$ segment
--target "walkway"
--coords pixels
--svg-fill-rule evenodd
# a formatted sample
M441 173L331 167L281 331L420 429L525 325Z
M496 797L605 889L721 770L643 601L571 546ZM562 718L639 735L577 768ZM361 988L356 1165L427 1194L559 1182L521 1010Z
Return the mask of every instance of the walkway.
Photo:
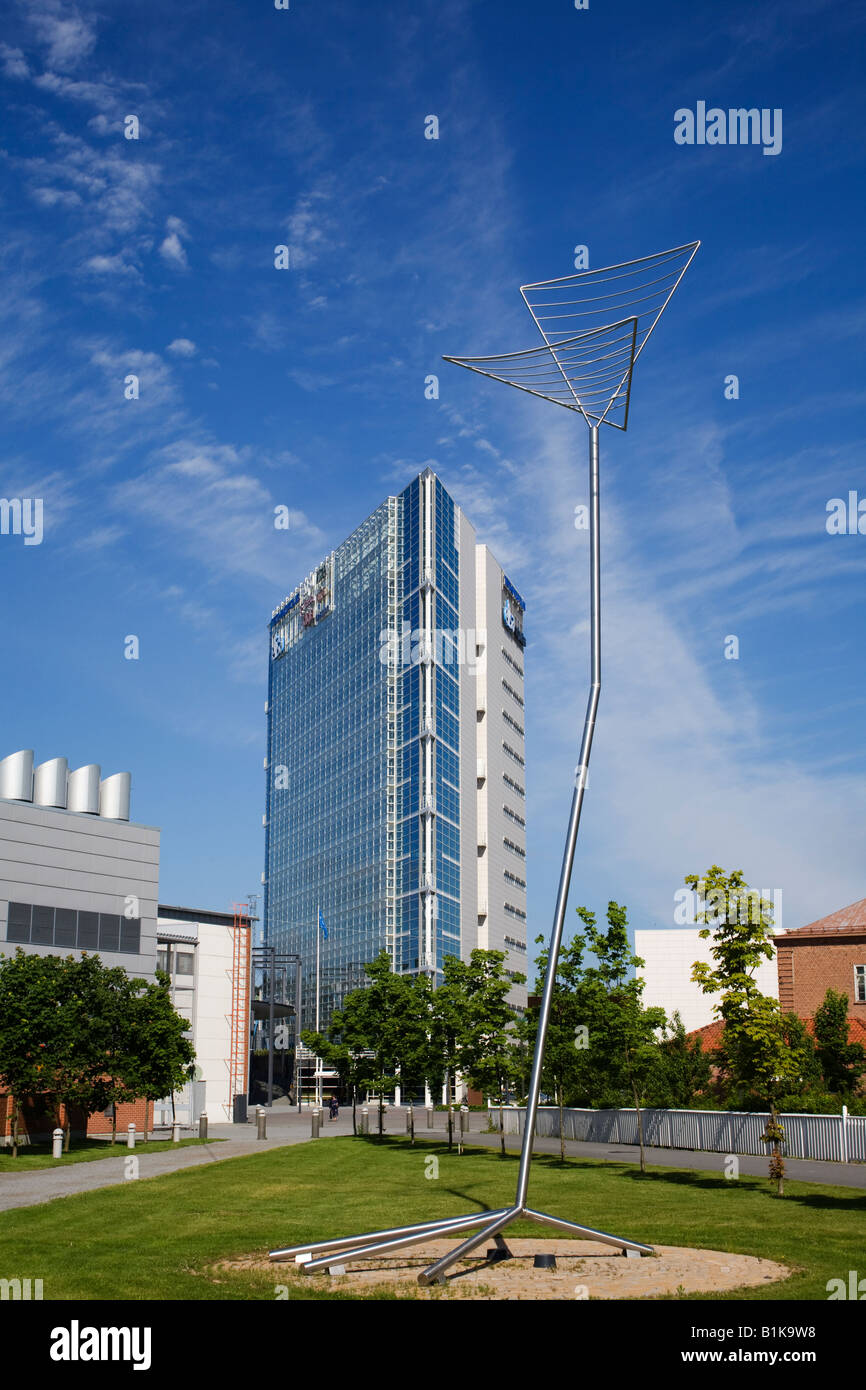
M311 1113L276 1107L268 1114L268 1139L257 1141L255 1124L210 1124L209 1135L225 1142L138 1154L140 1179L155 1176L308 1141L311 1135ZM62 1197L124 1183L127 1155L16 1174L0 1174L0 1211L29 1206ZM866 1189L866 1164L847 1164L794 1159L786 1159L787 1175L791 1180ZM723 1172L727 1155L711 1152L647 1147L648 1164L655 1167ZM640 1160L637 1146L566 1141L567 1155L597 1161L635 1164ZM435 1112L433 1131L426 1129L424 1109L416 1109L416 1134L419 1139L444 1141L447 1120L444 1112ZM477 1131L486 1121L486 1115L471 1113L469 1141L473 1147L498 1147L499 1135ZM342 1109L338 1121L322 1118L321 1134L323 1138L352 1134L351 1109ZM767 1177L767 1160L762 1156L739 1156L741 1175ZM405 1110L386 1111L385 1131L392 1136L405 1136ZM538 1138L535 1144L535 1153L559 1155L559 1139ZM506 1135L507 1151L519 1152L520 1138ZM371 1130L375 1130L376 1112L372 1106L369 1113ZM457 1135L457 1118L455 1114L455 1143Z

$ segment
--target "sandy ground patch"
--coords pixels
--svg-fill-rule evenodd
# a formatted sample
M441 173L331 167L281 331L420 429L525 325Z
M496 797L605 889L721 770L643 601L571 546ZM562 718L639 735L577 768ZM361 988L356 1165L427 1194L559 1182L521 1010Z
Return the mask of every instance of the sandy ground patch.
M220 1263L213 1271L268 1270L276 1283L313 1282L346 1293L354 1289L366 1296L403 1291L422 1298L451 1298L477 1300L631 1299L752 1287L782 1280L793 1272L785 1266L759 1257L683 1247L656 1246L654 1257L626 1258L598 1242L529 1238L506 1239L512 1258L489 1264L474 1251L449 1271L446 1284L422 1289L417 1283L419 1271L454 1247L454 1241L437 1240L386 1256L353 1262L341 1273L304 1275L293 1262L270 1262L265 1256ZM554 1271L532 1267L535 1254L554 1254L558 1265Z

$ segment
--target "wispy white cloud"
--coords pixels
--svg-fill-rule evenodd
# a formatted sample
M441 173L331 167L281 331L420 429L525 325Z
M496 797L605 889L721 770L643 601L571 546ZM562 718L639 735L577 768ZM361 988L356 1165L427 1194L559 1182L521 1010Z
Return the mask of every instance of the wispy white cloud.
M195 343L189 339L181 337L175 339L167 345L166 351L177 357L188 359L194 357L198 351Z
M174 216L170 216L166 221L166 234L159 248L159 253L167 263L181 269L186 269L188 265L186 253L182 242L189 239L189 233L182 220Z

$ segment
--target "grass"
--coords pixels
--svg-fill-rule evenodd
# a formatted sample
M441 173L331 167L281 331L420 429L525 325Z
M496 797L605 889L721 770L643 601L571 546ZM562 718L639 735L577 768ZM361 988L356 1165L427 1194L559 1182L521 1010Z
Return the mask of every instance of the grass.
M75 1140L70 1152L57 1159L53 1157L51 1144L29 1144L20 1148L17 1158L12 1158L11 1153L0 1149L0 1174L4 1174L59 1167L77 1163L94 1161L105 1158L127 1156L133 1153L125 1144L93 1139ZM152 1153L209 1142L225 1142L221 1140L202 1140L194 1137L180 1140L178 1145L169 1140L137 1142L134 1150L136 1154Z
M279 1264L266 1271L213 1271L217 1261L264 1255L267 1248L509 1204L515 1189L518 1157L469 1148L461 1157L436 1143L342 1137L283 1148L53 1201L39 1206L0 1213L0 1275L44 1279L45 1299L196 1300L274 1299L276 1286L286 1284L289 1299L341 1301L354 1295L323 1288L313 1276L297 1285ZM745 1177L728 1182L720 1174L653 1168L643 1178L634 1166L537 1156L532 1163L531 1203L595 1228L611 1230L641 1242L702 1247L761 1256L779 1261L796 1271L782 1283L729 1293L689 1296L713 1300L826 1300L826 1281L846 1275L866 1246L866 1194L859 1190L787 1181L785 1199L774 1198L768 1180ZM438 1158L439 1179L425 1179L425 1159ZM538 1226L525 1223L509 1229L516 1235L538 1234ZM105 1238L109 1231L123 1232L122 1242ZM401 1290L395 1298L413 1298L411 1289Z

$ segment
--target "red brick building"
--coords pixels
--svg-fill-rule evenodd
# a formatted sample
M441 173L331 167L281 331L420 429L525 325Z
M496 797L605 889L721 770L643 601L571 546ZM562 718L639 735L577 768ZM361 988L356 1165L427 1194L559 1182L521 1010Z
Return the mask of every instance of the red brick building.
M19 1110L18 1131L20 1143L49 1141L58 1122L62 1128L66 1120L66 1108L61 1105L58 1112L54 1107L47 1108L43 1098L37 1097L25 1103ZM125 1142L128 1124L134 1123L138 1137L143 1137L147 1121L148 1134L153 1128L153 1103L141 1099L117 1107L117 1137L119 1142ZM70 1113L72 1137L95 1136L110 1136L112 1127L111 1115L101 1112L91 1114L85 1128L85 1116L73 1108ZM11 1141L13 1126L12 1102L7 1092L0 1091L0 1146L7 1147Z
M796 1012L800 1017L811 1018L821 1004L828 988L847 994L849 1002L849 1018L866 1024L866 898L806 926L779 934L775 938L778 965L780 1006L784 1012Z
M866 1044L866 898L806 926L777 934L775 940L777 958L780 1006L784 1013L794 1012L805 1021L809 1031L813 1032L812 1020L829 987L848 996L849 1042ZM718 1020L688 1036L700 1035L705 1051L718 1047L723 1025Z

